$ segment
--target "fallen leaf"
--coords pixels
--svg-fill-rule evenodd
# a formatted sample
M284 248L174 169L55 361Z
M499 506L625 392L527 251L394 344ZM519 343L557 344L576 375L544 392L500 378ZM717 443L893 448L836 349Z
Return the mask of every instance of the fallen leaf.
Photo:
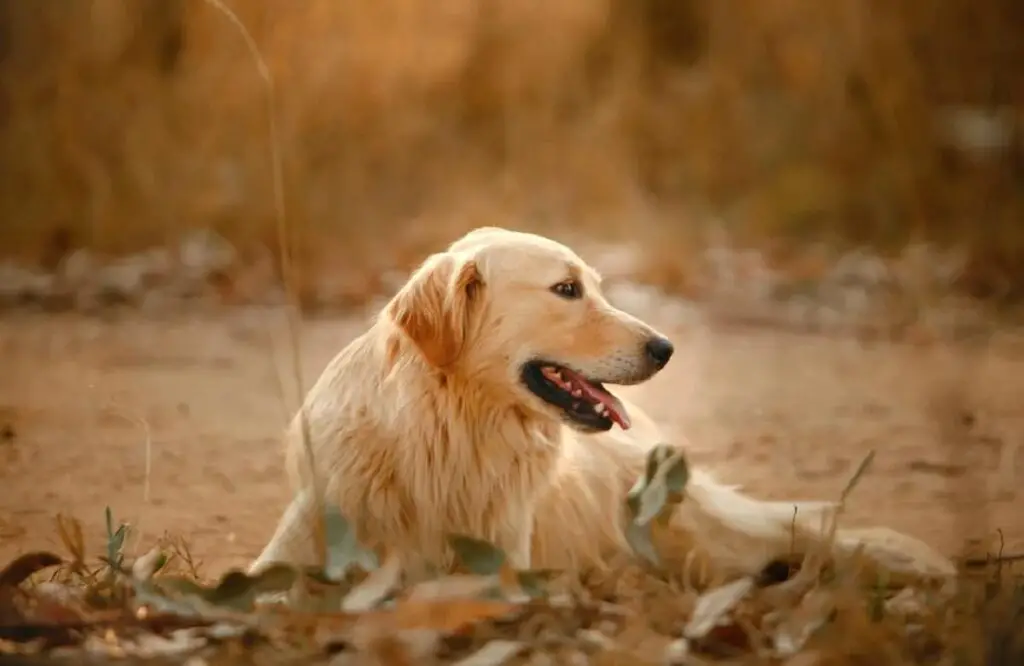
M778 654L785 657L794 655L802 649L811 636L827 623L835 610L835 596L833 592L819 588L809 592L795 609L785 615L773 633L773 643Z
M488 542L464 535L454 534L448 537L449 543L461 563L472 573L480 575L492 575L499 574L506 562L506 554Z
M505 617L521 609L520 605L504 601L472 599L432 600L427 601L403 599L388 608L356 613L303 614L299 616L281 616L277 621L283 634L292 635L306 626L312 628L315 642L325 647L342 641L354 644L370 641L377 636L401 635L407 637L418 635L428 642L440 635L461 633L478 623L493 618Z
M697 601L691 618L683 630L683 635L691 640L703 638L709 634L755 587L755 582L753 578L745 577L714 589L701 595Z
M368 610L379 604L398 584L402 575L402 561L396 554L392 554L384 562L382 566L374 571L364 580L351 590L342 602L341 609L346 612L355 612Z
M227 572L213 590L204 590L203 598L211 604L230 607L240 610L248 610L252 608L256 597L263 593L282 592L290 590L298 575L294 569L286 565L272 565L254 576L250 576L242 571L234 570Z
M155 547L145 554L135 560L132 566L131 571L132 576L138 580L148 580L167 563L167 556L163 553L159 547Z
M506 616L521 609L520 605L504 601L471 599L454 599L452 600L428 601L405 600L399 601L390 611L377 611L379 618L389 624L395 629L430 629L447 633L455 633L469 626L484 620Z
M480 576L472 574L453 574L436 579L420 582L413 586L406 594L404 599L422 601L458 598L477 598L500 589L500 580L496 575L486 576Z
M690 653L689 641L684 638L679 638L671 642L665 647L663 657L663 663L670 664L684 664L686 663Z
M132 580L132 585L135 595L134 601L137 607L148 607L154 612L171 614L181 617L201 617L207 613L202 600L202 587L190 580L174 578L170 579L160 579L160 586L151 581Z
M41 551L24 554L12 561L0 573L0 587L16 587L39 571L63 564L63 559L49 552Z
M517 655L526 647L525 643L516 641L492 640L479 650L456 662L454 666L499 666Z
M224 574L214 587L203 586L191 579L178 577L160 577L148 580L133 579L132 583L136 593L137 603L151 606L163 612L179 614L187 616L206 615L210 606L242 611L253 610L257 598L263 594L289 591L298 577L298 571L286 565L278 564L269 567L252 577L240 570L231 570Z
M127 655L148 659L163 656L179 656L199 650L208 644L208 639L192 629L180 629L172 632L166 637L151 633L141 633L131 641L122 643L122 647Z
M531 597L537 598L545 596L547 593L546 586L556 577L562 572L556 570L542 569L536 570L526 570L516 572L516 576L519 587L524 593Z
M711 629L705 637L695 642L699 647L701 652L723 657L749 650L751 643L750 636L741 624L734 622L727 622Z

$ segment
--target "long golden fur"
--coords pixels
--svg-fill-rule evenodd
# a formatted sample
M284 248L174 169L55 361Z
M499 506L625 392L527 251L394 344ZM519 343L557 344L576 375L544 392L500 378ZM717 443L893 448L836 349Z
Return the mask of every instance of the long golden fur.
M302 421L297 414L287 437L288 468L296 493L271 540L251 568L258 569L272 561L318 563L321 557L314 548L315 488L352 520L361 540L449 567L453 560L445 536L453 531L489 540L505 550L516 567L596 568L629 551L623 532L625 494L642 471L647 452L655 444L670 442L636 405L621 401L632 420L630 429L585 427L537 396L523 381L523 365L538 358L569 368L587 378L615 385L637 384L653 376L668 357L653 360L647 343L665 339L644 322L610 305L601 293L600 276L569 248L540 236L485 226L462 237L444 251L427 258L366 331L331 361L304 400L310 447L304 446ZM684 498L657 539L658 551L675 566L696 558L702 570L719 575L756 574L770 562L824 544L820 525L829 503L760 502L694 469ZM888 529L840 530L828 547L832 556L861 549L876 567L911 576L953 575L953 564L921 542ZM578 291L560 294L554 285L572 284Z

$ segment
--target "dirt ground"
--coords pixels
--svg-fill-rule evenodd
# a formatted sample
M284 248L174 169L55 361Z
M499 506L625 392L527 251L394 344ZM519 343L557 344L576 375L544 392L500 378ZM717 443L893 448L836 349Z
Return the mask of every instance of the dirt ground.
M104 506L136 528L133 552L165 533L185 537L206 573L244 564L258 553L288 499L278 435L297 403L296 378L284 316L280 310L256 309L159 317L128 314L104 318L45 315L5 315L0 324L0 562L29 549L60 548L53 520L58 511L81 519L96 555L103 542ZM1023 495L1024 346L1008 340L977 350L878 343L759 329L671 323L656 312L640 314L670 333L681 349L665 372L633 393L667 427L688 439L692 461L715 469L723 479L744 485L752 494L779 499L834 497L869 449L878 451L874 467L852 496L850 522L883 523L921 537L955 555L965 540L1003 533L1007 551L1024 550L1024 518L1014 514ZM305 322L301 338L302 374L307 386L329 358L365 325L366 315Z

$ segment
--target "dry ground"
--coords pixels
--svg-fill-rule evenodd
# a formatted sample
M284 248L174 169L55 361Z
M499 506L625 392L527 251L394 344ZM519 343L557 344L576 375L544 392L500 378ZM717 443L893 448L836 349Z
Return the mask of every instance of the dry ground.
M140 541L150 541L165 532L186 537L206 571L244 564L262 547L288 497L277 436L297 401L283 313L269 310L238 311L144 318L139 314L87 319L79 316L7 315L0 323L0 562L28 549L58 548L52 517L59 511L81 518L99 553L105 505L140 529ZM640 400L665 424L687 434L693 459L759 495L774 497L834 497L868 449L877 449L876 465L854 495L850 520L883 522L921 537L950 552L957 552L964 537L1004 532L1007 549L1024 550L1024 519L1014 515L1024 470L1019 433L1024 432L1024 348L1007 340L980 351L877 343L757 329L671 323L657 313L637 313L665 326L683 350L660 377L638 390ZM362 327L365 316L305 322L302 340L302 364L307 386L326 361Z

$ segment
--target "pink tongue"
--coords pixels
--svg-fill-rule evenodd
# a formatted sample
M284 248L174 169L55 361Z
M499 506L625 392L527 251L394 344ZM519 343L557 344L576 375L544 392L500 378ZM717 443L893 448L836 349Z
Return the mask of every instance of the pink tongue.
M594 402L601 403L606 407L608 417L624 430L628 430L631 426L630 418L624 406L619 399L610 393L595 386L578 374L563 368L563 375L572 382L573 386L580 388L584 394Z

